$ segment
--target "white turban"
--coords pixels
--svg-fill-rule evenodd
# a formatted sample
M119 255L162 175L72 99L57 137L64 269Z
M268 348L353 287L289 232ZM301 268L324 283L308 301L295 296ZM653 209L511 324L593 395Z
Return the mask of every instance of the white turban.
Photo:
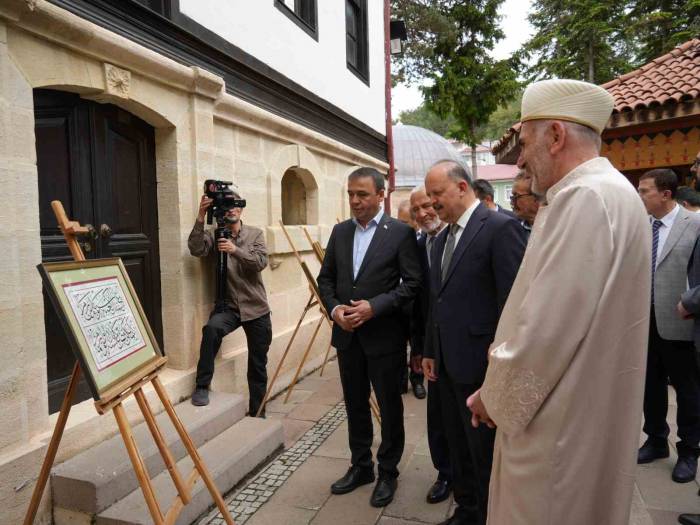
M568 121L580 124L590 128L601 134L613 110L614 100L611 94L599 86L581 81L565 79L553 79L536 82L528 86L523 95L521 113L521 122L546 119Z

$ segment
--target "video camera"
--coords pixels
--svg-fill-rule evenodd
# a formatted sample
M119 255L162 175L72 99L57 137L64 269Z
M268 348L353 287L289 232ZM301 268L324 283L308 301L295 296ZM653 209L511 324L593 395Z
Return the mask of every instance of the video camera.
M207 224L211 225L213 217L217 217L217 224L222 225L224 221L224 217L228 211L234 208L242 208L246 206L246 200L242 199L237 199L233 191L229 186L234 183L228 181L210 180L206 180L204 184L204 191L208 198L213 200L212 204L207 210Z

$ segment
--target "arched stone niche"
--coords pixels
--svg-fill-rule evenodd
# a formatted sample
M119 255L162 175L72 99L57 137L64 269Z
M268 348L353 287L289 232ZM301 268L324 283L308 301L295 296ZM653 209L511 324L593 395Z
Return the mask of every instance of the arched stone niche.
M301 227L305 227L314 240L320 238L320 224L327 222L327 217L321 215L320 204L320 197L324 189L322 185L326 175L316 157L306 148L297 144L281 146L273 156L269 166L268 176L269 184L269 223L267 239L269 253L290 253L291 248L279 225L281 221L287 228L297 250L306 251L311 249Z
M318 224L318 187L312 173L306 169L297 167L292 167L285 172L281 180L281 204L282 222L286 225L311 225Z

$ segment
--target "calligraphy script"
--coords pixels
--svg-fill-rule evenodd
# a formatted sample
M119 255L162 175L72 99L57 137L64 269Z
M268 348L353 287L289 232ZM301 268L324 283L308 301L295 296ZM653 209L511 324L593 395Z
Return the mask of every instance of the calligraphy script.
M82 331L97 369L101 371L111 366L144 347L145 342L117 276L62 285L65 293Z

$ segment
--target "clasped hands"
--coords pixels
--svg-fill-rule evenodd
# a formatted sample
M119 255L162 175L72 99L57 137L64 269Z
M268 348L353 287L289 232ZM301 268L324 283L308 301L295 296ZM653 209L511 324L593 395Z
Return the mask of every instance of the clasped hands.
M358 300L360 301L350 300L351 305L341 305L335 308L333 312L333 320L344 330L350 332L359 327L373 317L373 311L370 303L366 300Z

